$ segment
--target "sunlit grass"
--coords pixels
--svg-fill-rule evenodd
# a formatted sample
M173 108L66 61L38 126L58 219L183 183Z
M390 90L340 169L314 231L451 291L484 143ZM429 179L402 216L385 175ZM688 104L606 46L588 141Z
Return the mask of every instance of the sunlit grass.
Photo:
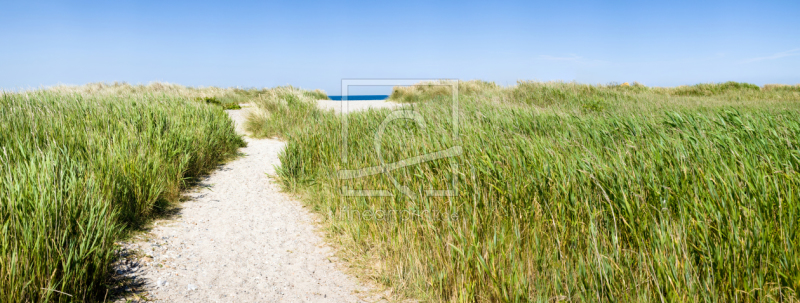
M244 143L221 107L196 101L203 93L185 87L161 84L142 86L93 84L81 87L61 87L0 95L0 147L0 229L0 302L41 302L60 301L79 302L100 300L117 240L129 230L142 225L156 212L176 200L187 178L198 176L234 154Z
M317 100L328 100L327 94L320 90L310 91L304 90L290 86L261 90L251 101L257 107L248 114L246 126L247 131L258 137L281 137L286 138L290 131L300 127L313 125L320 117L321 111L317 109Z
M796 301L800 287L799 224L800 154L800 88L796 86L761 87L739 83L709 84L672 88L651 88L640 84L595 86L572 83L521 82L511 87L501 87L487 81L460 82L458 114L460 141L452 137L451 92L447 87L424 84L408 88L396 88L389 100L406 102L426 119L426 129L404 119L392 123L382 137L381 150L386 163L462 145L463 155L451 159L459 165L454 175L447 159L437 160L395 170L390 175L415 192L413 199L404 195L382 174L351 180L337 179L338 170L380 166L374 144L375 132L391 110L373 110L348 114L348 162L341 160L342 122L336 115L303 104L303 124L290 119L294 114L274 116L268 135L279 131L288 141L278 172L287 189L300 193L314 210L325 215L329 232L362 271L401 295L436 301L651 301ZM435 211L449 216L419 216L407 221L375 216L386 210ZM395 197L341 197L342 185L352 189L384 189L394 191ZM424 197L423 190L448 188L453 175L459 180L457 197Z

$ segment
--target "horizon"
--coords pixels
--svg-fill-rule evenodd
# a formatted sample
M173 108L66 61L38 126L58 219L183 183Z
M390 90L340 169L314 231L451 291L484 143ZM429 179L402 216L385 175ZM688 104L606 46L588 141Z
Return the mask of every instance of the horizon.
M275 88L277 86L269 87L248 87L234 86L230 87L212 86L193 86L167 82L153 81L146 83L130 83L123 81L117 81L113 82L93 82L81 84L58 84L50 86L41 86L37 88L10 89L0 88L0 92L12 92L31 91L54 88L61 86L83 86L101 83L110 86L117 85L146 86L158 83L182 86L188 88L197 89L212 88L231 89L231 88L248 90L253 89L258 90ZM356 92L347 94L347 96L358 97L387 97L380 99L385 99L391 96L392 88L397 86L408 87L413 86L413 83L408 85L386 86L382 85L377 87L373 86L351 86L351 90ZM641 83L630 83L626 82L622 83L615 82L605 83L583 83L572 81L551 80L553 81L533 81L541 83L573 83L581 85L604 86L623 85L627 84L632 85L645 85ZM686 85L668 86L645 86L653 88L671 88L691 86L705 84L723 84L726 82L736 82L734 81L726 81L724 82L704 82ZM331 94L322 90L332 101L342 100L343 94ZM758 86L762 88L766 86L773 85L800 86L800 83L795 84L777 83L768 83ZM373 98L367 99L359 98L355 98L348 101L365 101L378 100ZM501 87L510 87L518 84L503 85L497 84ZM464 81L481 80L479 79L459 80ZM307 89L300 87L296 87L302 89ZM314 90L313 87L308 89Z
M151 2L91 3L5 3L0 15L0 40L9 41L0 51L0 91L102 82L140 84L165 82L194 87L231 87L258 88L290 85L307 89L321 89L330 95L340 95L341 78L440 78L493 81L506 87L519 80L576 82L586 84L638 82L648 86L664 87L733 81L757 84L800 84L800 22L796 17L800 4L791 2L758 3L754 2L653 4L620 2L612 5L586 1L567 4L506 2L498 4L475 2L436 3L412 2L401 6L352 2L292 4L268 4L241 2L236 4L175 2L167 4Z

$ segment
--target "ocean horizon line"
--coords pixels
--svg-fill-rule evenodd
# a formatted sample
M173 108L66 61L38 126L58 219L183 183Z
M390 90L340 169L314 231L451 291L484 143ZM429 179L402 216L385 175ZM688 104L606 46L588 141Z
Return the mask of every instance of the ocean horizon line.
M383 100L388 99L389 95L346 95L348 101L357 101L378 100ZM339 95L328 95L329 99L335 101L342 101L345 96Z

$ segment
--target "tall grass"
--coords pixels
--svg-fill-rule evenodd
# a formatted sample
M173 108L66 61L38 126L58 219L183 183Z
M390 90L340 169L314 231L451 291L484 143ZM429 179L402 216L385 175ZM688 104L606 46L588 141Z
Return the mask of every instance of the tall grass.
M396 89L390 98L407 103L427 120L425 129L405 119L391 123L380 142L383 159L388 163L461 145L464 153L452 159L442 159L391 171L392 176L415 193L410 197L403 194L382 174L349 180L339 180L337 171L381 165L373 143L375 132L391 111L373 110L348 114L348 156L346 164L341 158L341 120L331 113L318 111L312 124L291 124L279 174L286 187L301 194L316 211L326 215L329 231L361 269L400 295L435 301L640 301L647 302L686 301L724 302L735 301L797 301L800 288L800 198L800 91L793 87L763 88L740 83L711 84L672 88L614 85L523 82L507 88L485 82L466 82L459 100L459 141L452 136L451 93L428 84ZM394 191L395 197L342 197L342 186L352 189L384 189ZM423 190L448 188L452 177L458 179L457 197L426 197ZM390 216L392 211L408 211L411 217ZM449 160L459 164L454 174Z
M246 130L258 137L281 137L286 138L291 131L307 125L313 125L320 117L321 112L317 107L317 100L328 100L327 94L320 90L310 91L304 90L290 86L286 86L258 91L251 102L256 106L255 110L250 112L246 125Z
M234 154L244 143L222 108L195 101L196 95L164 91L170 85L156 84L141 86L95 84L82 87L62 87L0 95L0 158L3 164L0 169L0 302L75 302L94 301L102 291L117 240L127 231L144 223L152 214L176 199L187 178L198 176ZM187 88L171 86L175 90Z

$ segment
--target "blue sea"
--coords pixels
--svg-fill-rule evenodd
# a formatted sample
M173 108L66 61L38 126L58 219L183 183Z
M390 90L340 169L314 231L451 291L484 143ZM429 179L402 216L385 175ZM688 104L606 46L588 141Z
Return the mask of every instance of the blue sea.
M347 98L348 101L356 101L377 100L383 100L387 99L390 95L348 95ZM339 101L343 100L343 96L329 96L330 100Z

